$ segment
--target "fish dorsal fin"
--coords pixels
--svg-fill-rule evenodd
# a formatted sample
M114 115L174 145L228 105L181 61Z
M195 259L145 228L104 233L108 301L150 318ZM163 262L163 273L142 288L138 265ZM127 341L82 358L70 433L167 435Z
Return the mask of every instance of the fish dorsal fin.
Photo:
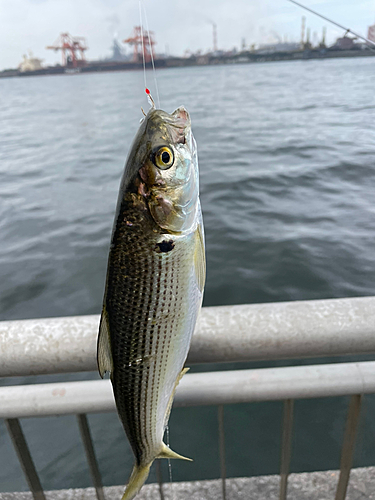
M106 372L113 373L113 364L111 350L108 316L104 305L103 308L100 323L98 340L97 347L97 360L98 368L101 378L103 378Z
M195 233L196 238L194 258L194 265L195 273L199 290L203 292L204 287L205 283L206 271L206 267L205 250L203 233L201 224L199 224L196 230L196 235Z

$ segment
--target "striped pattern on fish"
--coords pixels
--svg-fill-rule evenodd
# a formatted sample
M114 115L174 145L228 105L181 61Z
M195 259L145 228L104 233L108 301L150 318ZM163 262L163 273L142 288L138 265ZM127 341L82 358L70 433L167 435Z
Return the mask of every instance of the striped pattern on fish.
M175 389L181 377L202 299L205 276L204 237L198 191L198 175L195 143L190 130L190 120L186 110L180 108L171 115L159 110L151 110L136 137L125 170L120 193L108 263L107 278L98 344L98 362L100 374L110 370L117 409L135 456L135 466L123 499L129 500L135 496L146 479L154 458L185 458L171 451L162 441L168 419Z

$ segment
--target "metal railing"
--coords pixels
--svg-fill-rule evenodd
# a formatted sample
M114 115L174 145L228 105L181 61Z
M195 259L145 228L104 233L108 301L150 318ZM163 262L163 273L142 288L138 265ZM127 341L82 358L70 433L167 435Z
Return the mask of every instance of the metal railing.
M375 297L203 308L188 359L188 363L285 359L375 353ZM351 395L341 454L340 473L335 500L344 500L349 479L363 394L375 393L375 360L366 362L325 364L187 374L180 383L175 398L175 406L218 405L220 465L223 498L226 498L226 466L225 462L224 405L243 402L284 400L284 411L281 441L280 500L286 500L292 446L294 399ZM109 380L102 380L0 387L0 418L4 418L31 491L36 500L44 500L45 496L18 418L52 415L76 414L97 498L103 500L104 496L102 484L86 413L116 411ZM0 376L11 376L96 370L96 340L99 316L84 316L72 318L58 318L4 322L0 323ZM161 500L164 500L160 467L156 466Z

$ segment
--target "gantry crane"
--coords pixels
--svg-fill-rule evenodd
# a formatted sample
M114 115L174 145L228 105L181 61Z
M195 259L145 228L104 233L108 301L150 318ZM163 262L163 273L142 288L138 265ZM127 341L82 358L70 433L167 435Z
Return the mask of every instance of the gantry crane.
M85 56L84 52L87 50L86 39L83 37L74 37L67 33L62 33L52 45L45 48L50 49L57 51L60 50L62 51L62 65L76 67L85 65Z
M135 26L131 36L123 41L123 42L128 44L134 46L133 61L138 62L142 61L142 47L145 62L150 62L151 58L151 53L153 57L153 47L156 43L154 39L154 33L151 31L145 30L140 26Z

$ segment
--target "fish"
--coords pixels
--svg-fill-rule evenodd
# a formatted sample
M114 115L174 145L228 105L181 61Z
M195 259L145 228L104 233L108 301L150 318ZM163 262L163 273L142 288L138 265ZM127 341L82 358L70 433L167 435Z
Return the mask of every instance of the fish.
M170 114L153 106L144 118L135 137L128 156L121 181L109 253L106 281L97 347L97 362L101 378L109 371L118 413L135 457L135 463L122 500L130 500L135 497L147 479L151 465L156 458L174 458L191 460L174 452L163 441L177 385L187 370L184 366L202 301L206 273L204 231L199 194L199 180L197 148L192 132L189 113L182 105Z

